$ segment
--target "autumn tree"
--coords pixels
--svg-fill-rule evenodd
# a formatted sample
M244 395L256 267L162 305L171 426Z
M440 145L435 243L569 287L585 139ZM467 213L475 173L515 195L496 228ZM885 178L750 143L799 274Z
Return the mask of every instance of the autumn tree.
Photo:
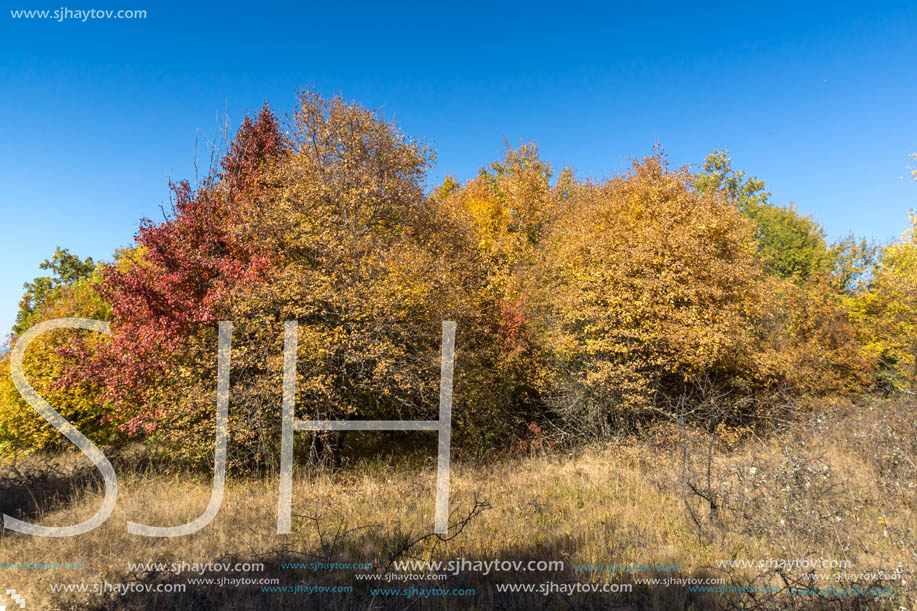
M754 357L756 378L783 385L786 395L798 401L820 396L857 394L868 388L875 372L875 360L865 351L855 326L851 321L850 296L839 292L835 277L823 275L803 283L772 277L765 279L765 289L761 296L760 315L755 325L759 346Z
M726 151L716 151L706 159L702 172L694 176L693 186L701 192L719 193L728 204L737 208L754 223L758 254L763 270L769 277L759 303L761 316L755 328L762 345L756 356L758 376L780 381L799 395L861 391L866 386L874 366L872 359L864 353L849 318L848 297L855 294L870 275L874 266L876 246L864 239L857 240L852 235L828 245L823 228L809 217L800 215L795 206L782 207L771 203L764 181L733 169Z
M103 339L96 333L60 329L43 333L31 343L23 361L23 373L32 387L65 418L97 443L104 444L114 443L120 439L116 425L110 420L111 406L102 400L100 389L84 381L67 386L61 385L65 370L76 363L62 353L79 337L87 346L94 346ZM10 342L15 343L20 335L39 322L57 318L76 317L106 320L110 319L110 309L97 293L96 288L101 280L100 269L88 258L83 260L58 247L52 258L41 264L42 269L50 270L52 275L39 277L27 284ZM0 365L0 452L17 452L61 448L69 443L52 425L45 420L22 398L12 381L9 360L10 356L7 351Z
M597 437L682 402L682 412L704 416L705 406L686 408L683 400L703 386L727 395L729 422L740 426L766 409L769 393L812 395L861 390L873 365L849 322L850 306L871 278L871 300L862 300L862 315L904 320L889 305L910 281L906 246L882 254L881 273L873 274L871 245L851 239L828 246L821 226L792 208L772 205L763 181L733 170L724 150L709 156L701 174L671 169L659 154L635 163L628 174L604 181L580 181L567 169L556 176L532 143L513 149L463 184L451 177L428 193L426 180L434 152L375 111L308 91L299 93L293 114L281 122L267 106L242 124L213 173L194 189L187 181L171 184L172 206L164 222L142 221L134 243L98 268L61 250L47 265L56 274L28 286L21 313L22 326L59 311L98 313L111 320L111 338L91 338L84 333L50 347L64 376L56 391L94 398L92 418L104 414L125 433L143 437L172 461L206 464L212 456L215 404L217 321L233 321L229 464L240 469L272 467L278 454L285 320L298 320L297 419L436 419L441 321L458 322L454 423L456 449L480 453L525 433L526 427L556 416L583 436ZM317 454L334 455L341 450L341 433L298 434ZM874 334L897 363L911 363L905 344L892 344L910 331L898 328Z
M93 346L78 343L68 349L79 363L66 370L66 383L72 385L89 384L102 389L102 399L112 404L112 418L129 434L152 434L166 415L185 408L177 393L185 380L194 375L202 382L209 374L210 404L214 404L212 388L215 381L216 322L232 315L221 306L231 288L261 281L270 259L255 243L239 239L230 232L243 207L256 205L263 185L262 174L280 148L279 126L267 106L253 119L245 119L224 157L218 171L193 190L187 181L171 185L173 196L170 218L161 223L143 220L132 247L119 252L114 262L103 267L97 292L112 306L111 339ZM208 356L192 350L204 338L213 339ZM196 422L202 429L209 426L210 446L213 438L213 414ZM199 446L193 450L200 459L206 452Z
M475 247L472 221L425 193L424 180L433 154L425 145L402 135L395 125L357 105L303 91L291 119L282 129L268 109L243 124L216 174L195 191L185 182L174 186L174 213L163 223L144 222L132 247L104 270L100 293L113 305L112 341L94 352L82 352L86 366L72 369L72 381L89 381L104 388L125 431L145 434L176 461L205 462L212 453L217 320L234 322L231 381L230 462L237 467L266 466L276 459L279 430L283 321L299 321L298 418L431 418L436 413L441 320L458 322L457 440L493 441L505 419L505 404L484 399L500 394L490 371L500 349L493 322L498 304L486 290L486 266ZM322 435L327 448L333 435Z
M534 272L546 236L556 216L579 185L569 170L563 170L552 186L553 171L549 164L542 160L537 147L530 142L514 149L508 147L502 160L495 161L480 170L477 176L462 185L448 180L434 192L434 198L456 215L465 219L473 232L475 250L484 263L483 270L487 294L499 305L494 315L497 334L502 346L494 372L503 380L499 386L509 394L503 403L513 406L508 420L530 424L539 417L543 401L539 395L546 389L547 365L545 348L536 337L530 304L530 278Z
M587 431L588 435L603 435L660 405L662 397L677 395L687 386L707 376L723 381L743 374L754 346L752 326L758 292L753 225L734 207L724 206L715 195L694 190L687 172L670 170L661 157L651 157L635 164L629 174L583 188L550 228L536 281L542 327L555 357L559 389L558 406L570 425Z
M282 348L282 324L286 319L299 321L297 417L305 419L432 419L437 414L441 320L455 320L458 327L455 423L458 443L483 443L499 435L501 402L486 400L498 394L489 367L499 347L495 342L493 316L497 302L486 292L486 267L474 246L470 221L425 193L425 178L433 154L423 143L408 138L378 114L338 98L324 99L311 92L303 92L284 136L284 154L268 177L273 188L261 205L246 208L234 229L238 238L257 243L273 256L269 279L255 287L236 287L225 302L238 322L236 336L242 351L236 371L247 381L237 403L264 406L263 411L252 415L250 447L264 447L260 460L276 451ZM336 435L324 435L324 448L333 447Z
M866 350L883 365L883 382L892 387L907 388L912 392L917 390L917 214L910 212L911 228L904 233L899 240L889 245L881 251L877 267L866 289L855 296L851 301L853 312L864 339Z

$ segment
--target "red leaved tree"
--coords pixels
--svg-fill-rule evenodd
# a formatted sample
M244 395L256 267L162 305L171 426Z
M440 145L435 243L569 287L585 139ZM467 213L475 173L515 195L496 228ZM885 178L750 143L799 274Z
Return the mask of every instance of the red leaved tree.
M258 282L269 271L271 254L249 242L236 238L232 229L240 207L255 204L264 190L264 171L281 151L280 130L272 112L266 104L255 119L246 118L221 162L220 170L211 174L196 190L186 181L169 184L173 194L173 215L160 224L144 218L135 237L135 246L120 253L116 262L107 266L98 290L112 308L111 339L90 352L83 344L69 349L81 364L67 370L63 384L91 381L103 389L103 397L114 404L114 417L128 433L153 431L166 406L157 402L157 389L180 358L187 338L201 327L212 326L221 318L217 308L230 288Z

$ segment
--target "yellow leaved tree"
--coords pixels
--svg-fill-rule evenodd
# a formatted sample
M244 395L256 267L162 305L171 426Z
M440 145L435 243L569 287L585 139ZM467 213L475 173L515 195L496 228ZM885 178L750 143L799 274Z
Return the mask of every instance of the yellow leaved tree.
M899 388L907 388L912 392L917 391L917 213L909 213L911 228L904 233L899 240L886 247L879 256L879 263L867 288L851 300L852 312L863 336L865 350L881 362L885 382Z
M105 421L111 407L99 399L99 391L90 384L61 385L66 368L74 364L73 360L58 353L80 335L89 346L105 339L100 333L63 329L45 332L33 340L24 356L23 371L27 380L37 393L72 424L96 443L105 444L118 440L120 436L114 423ZM109 319L109 309L93 288L99 279L98 269L93 268L90 261L78 278L40 278L29 285L12 340L32 326L45 320L69 317ZM70 443L31 407L17 391L10 374L10 354L6 353L0 363L0 453L10 454L62 447ZM69 254L59 250L55 257L60 254L65 262Z
M600 436L659 404L662 399L679 395L681 388L708 379L727 380L746 377L755 348L753 325L760 300L760 270L755 261L756 246L751 222L715 194L693 190L688 172L669 169L661 157L653 156L636 163L628 174L597 184L581 185L572 202L562 208L545 241L533 287L543 332L555 358L556 390L561 411L571 425Z

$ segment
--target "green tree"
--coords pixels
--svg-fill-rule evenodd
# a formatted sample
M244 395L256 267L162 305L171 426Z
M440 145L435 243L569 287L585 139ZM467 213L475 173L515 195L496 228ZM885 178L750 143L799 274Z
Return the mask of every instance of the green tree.
M808 216L801 215L794 205L778 206L769 202L771 193L765 190L765 182L757 177L746 177L745 172L734 170L727 151L714 150L705 160L703 171L695 176L693 182L694 188L702 192L721 192L726 200L755 222L760 256L766 272L779 277L805 280L813 276L826 273L831 269L832 257L827 245L823 228Z
M61 287L71 284L90 275L97 266L89 256L84 260L64 249L57 247L51 259L46 260L40 264L40 269L52 271L52 275L37 277L32 281L23 285L25 292L19 304L19 310L12 330L14 335L20 335L34 324L34 315L42 306L54 300L59 296Z
M759 251L766 272L779 277L806 280L827 273L831 268L832 259L827 245L823 228L808 216L801 216L794 205L786 206L778 206L766 203L752 204L745 209L746 214L756 222Z

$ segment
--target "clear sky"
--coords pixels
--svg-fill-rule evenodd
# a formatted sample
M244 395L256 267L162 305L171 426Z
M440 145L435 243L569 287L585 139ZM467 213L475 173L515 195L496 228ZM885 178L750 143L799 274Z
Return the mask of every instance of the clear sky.
M38 264L60 244L79 255L107 259L115 248L130 243L140 217L160 218L169 178L192 178L196 133L203 152L226 110L233 124L268 101L279 112L291 109L296 88L313 87L381 110L409 135L423 138L438 150L432 183L450 173L464 180L502 153L505 144L534 139L553 166L572 166L581 176L610 177L660 142L673 162L697 164L714 148L728 148L736 167L765 179L777 203L794 203L824 225L831 237L853 232L885 241L906 229L908 208L917 207L917 185L908 179L908 154L917 150L917 4L910 2L709 4L691 2L565 3L426 2L414 4L336 2L194 6L133 0L116 3L93 1L67 9L146 9L146 19L14 19L8 9L58 9L62 7L14 0L0 17L0 250L0 330L11 326L24 282L39 274Z

